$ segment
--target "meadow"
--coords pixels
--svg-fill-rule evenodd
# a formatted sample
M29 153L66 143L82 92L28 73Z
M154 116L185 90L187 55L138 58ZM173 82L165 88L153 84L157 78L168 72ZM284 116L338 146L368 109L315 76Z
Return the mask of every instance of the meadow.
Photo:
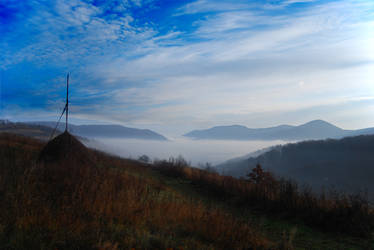
M81 161L72 157L56 162L42 162L37 160L45 143L37 140L12 134L0 134L0 249L207 249L370 249L373 245L372 233L373 227L373 211L363 197L347 197L340 193L335 196L317 197L305 191L301 191L290 181L274 179L270 174L255 170L247 180L241 180L190 167L183 158L171 159L150 164L121 158L93 150L79 153L80 158L90 157L90 161Z

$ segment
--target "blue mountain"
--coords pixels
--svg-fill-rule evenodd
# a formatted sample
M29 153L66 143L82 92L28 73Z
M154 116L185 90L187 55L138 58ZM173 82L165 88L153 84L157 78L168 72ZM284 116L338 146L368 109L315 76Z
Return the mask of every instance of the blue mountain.
M304 140L315 139L338 138L349 136L368 134L374 134L374 128L370 128L357 130L345 130L327 122L322 120L315 120L298 126L284 125L266 128L249 128L240 125L222 126L218 126L203 130L195 130L183 135L195 139L231 140Z

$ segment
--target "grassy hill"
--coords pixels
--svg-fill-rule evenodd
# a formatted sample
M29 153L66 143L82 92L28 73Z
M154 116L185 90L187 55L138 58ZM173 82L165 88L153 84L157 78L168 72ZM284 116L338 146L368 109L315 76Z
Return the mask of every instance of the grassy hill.
M373 211L361 197L347 197L339 194L333 198L314 197L311 193L299 190L290 182L275 180L269 173L255 175L250 181L236 179L189 167L183 159L172 159L168 161L159 161L152 165L116 157L92 150L80 154L90 154L90 161L79 161L73 158L60 159L55 162L38 161L39 155L45 143L35 139L3 133L0 138L0 249L11 249L176 249L373 249ZM316 218L323 217L324 224Z

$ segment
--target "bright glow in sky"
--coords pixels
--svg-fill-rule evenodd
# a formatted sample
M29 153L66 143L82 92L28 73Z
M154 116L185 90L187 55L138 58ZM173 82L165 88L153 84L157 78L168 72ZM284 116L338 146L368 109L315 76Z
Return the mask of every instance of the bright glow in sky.
M0 118L14 120L56 120L63 107L66 72L71 72L71 116L76 123L101 122L117 123L140 128L149 128L165 134L182 134L192 129L205 128L216 125L242 124L251 127L265 127L287 123L295 125L316 119L323 119L344 128L350 129L374 126L374 0L343 0L339 1L313 0L232 1L199 0L195 1L147 0L38 0L31 1L13 0L0 0Z

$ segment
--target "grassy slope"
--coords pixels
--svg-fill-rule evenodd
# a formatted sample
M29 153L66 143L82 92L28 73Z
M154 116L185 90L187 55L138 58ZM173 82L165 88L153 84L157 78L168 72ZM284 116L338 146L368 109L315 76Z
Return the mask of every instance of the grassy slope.
M154 249L179 248L188 249L240 249L252 247L259 249L271 249L275 245L253 229L249 223L233 217L219 209L206 207L196 199L188 199L150 174L150 168L137 162L112 157L99 152L93 152L95 165L80 165L71 160L47 165L37 163L36 160L43 144L31 139L8 134L0 136L0 157L1 161L0 172L0 249L117 249L139 248Z
M280 216L276 216L267 214L255 209L240 208L230 205L231 201L214 198L216 196L200 186L194 185L192 181L184 179L178 179L171 177L166 177L155 171L153 174L170 186L185 196L191 197L202 200L206 204L216 206L238 218L242 218L245 220L251 221L252 225L255 225L257 231L264 235L269 239L275 242L282 242L286 238L287 240L291 234L292 236L292 244L295 249L342 249L374 249L374 239L365 239L354 237L344 234L329 233L323 232L307 226L304 223L297 219L293 220L283 218Z
M0 140L0 213L0 248L38 249L65 248L80 246L82 250L93 247L103 249L124 248L153 248L214 249L237 249L257 246L260 249L280 248L281 242L284 245L290 235L294 237L293 244L296 249L370 249L374 242L367 239L356 239L348 236L329 233L322 233L308 227L297 221L286 220L279 216L270 216L248 208L233 206L231 201L224 200L208 191L204 186L198 185L188 179L168 177L157 170L138 162L118 158L95 152L96 166L75 166L71 164L48 166L39 166L34 162L44 143L29 138L1 135Z

